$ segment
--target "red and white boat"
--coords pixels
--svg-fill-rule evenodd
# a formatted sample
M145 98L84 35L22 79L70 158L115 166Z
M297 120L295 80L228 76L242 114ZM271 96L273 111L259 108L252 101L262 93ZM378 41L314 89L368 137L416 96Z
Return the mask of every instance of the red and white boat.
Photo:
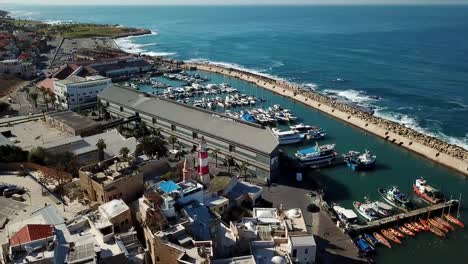
M413 184L413 187L414 193L421 197L426 201L432 204L435 204L440 202L443 201L443 196L441 192L433 187L427 184L426 180L424 178L423 178L416 179L415 184Z

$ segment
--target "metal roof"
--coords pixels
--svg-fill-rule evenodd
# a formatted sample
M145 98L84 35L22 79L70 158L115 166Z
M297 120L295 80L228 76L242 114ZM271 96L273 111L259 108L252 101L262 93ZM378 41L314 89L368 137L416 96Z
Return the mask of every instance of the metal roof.
M306 235L302 236L290 236L290 238L292 245L296 247L299 246L316 246L316 243L314 238L313 235Z
M269 127L264 128L235 121L231 119L220 117L218 113L201 110L173 101L154 96L150 96L128 88L112 85L97 96L104 100L115 103L124 107L129 108L140 113L145 113L160 119L166 120L178 126L184 127L193 131L202 133L221 140L223 139L252 150L267 154L271 154L278 146L278 140Z

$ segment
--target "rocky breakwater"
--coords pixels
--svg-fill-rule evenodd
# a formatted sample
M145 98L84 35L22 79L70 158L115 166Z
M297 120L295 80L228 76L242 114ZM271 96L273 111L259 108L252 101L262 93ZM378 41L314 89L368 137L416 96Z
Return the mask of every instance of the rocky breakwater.
M237 69L227 68L217 65L206 63L187 63L182 65L182 68L189 69L196 69L223 74L250 82L281 95L289 97L321 111L379 136L393 143L409 149L430 159L460 172L468 177L468 151L456 145L450 144L438 138L423 134L399 123L384 119L359 110L349 105L310 90L307 90L300 86L289 82L268 77Z

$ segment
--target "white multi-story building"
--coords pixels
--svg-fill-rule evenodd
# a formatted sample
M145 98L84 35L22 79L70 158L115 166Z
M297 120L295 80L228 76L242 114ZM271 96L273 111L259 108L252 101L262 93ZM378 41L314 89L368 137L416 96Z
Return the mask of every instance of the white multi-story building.
M33 78L36 74L36 69L34 65L29 62L25 62L15 59L9 59L11 60L6 60L0 61L0 73L1 73L9 75L13 75L17 77L28 79Z
M98 75L83 77L76 75L72 75L63 80L54 80L54 88L57 99L58 104L65 108L69 109L73 109L81 107L91 106L97 103L97 94L105 89L111 85L111 79L109 78Z

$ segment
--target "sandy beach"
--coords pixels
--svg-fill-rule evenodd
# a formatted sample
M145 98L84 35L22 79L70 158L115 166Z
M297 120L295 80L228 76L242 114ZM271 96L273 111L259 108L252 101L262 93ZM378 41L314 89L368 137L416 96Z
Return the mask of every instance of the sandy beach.
M267 89L280 95L288 97L320 111L378 136L428 158L438 163L453 169L468 177L468 151L460 147L449 144L439 139L425 135L397 123L367 114L347 106L344 107L335 101L327 101L326 97L310 91L300 90L298 86L282 80L277 80L236 69L225 68L219 65L199 63L186 63L181 66L186 69L194 69L227 75L236 78L253 83L263 88ZM318 101L317 97L322 100Z

